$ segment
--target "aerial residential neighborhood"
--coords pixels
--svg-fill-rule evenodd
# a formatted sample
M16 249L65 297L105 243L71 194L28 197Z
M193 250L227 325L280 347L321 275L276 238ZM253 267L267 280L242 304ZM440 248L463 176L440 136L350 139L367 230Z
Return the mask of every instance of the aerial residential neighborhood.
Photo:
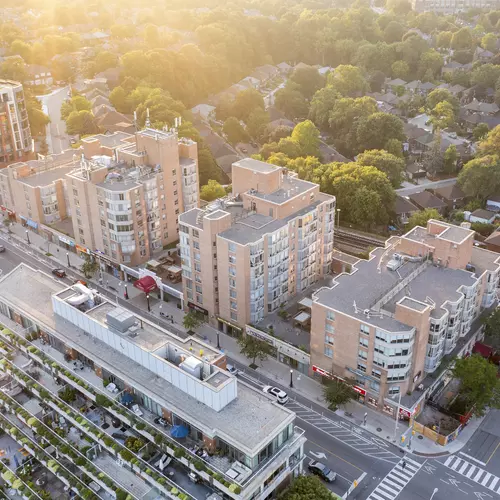
M131 2L6 0L0 7L0 497L12 500L158 500L445 500L496 499L500 494L500 5L496 1L361 0L356 3L296 0Z

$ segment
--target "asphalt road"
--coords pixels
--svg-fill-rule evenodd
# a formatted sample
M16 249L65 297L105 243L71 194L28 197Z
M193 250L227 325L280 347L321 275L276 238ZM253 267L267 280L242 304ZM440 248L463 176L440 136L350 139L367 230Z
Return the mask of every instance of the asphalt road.
M70 142L66 130L65 122L61 118L60 110L62 104L68 97L69 86L64 88L58 89L47 95L36 97L41 101L43 111L50 117L50 122L47 126L47 144L49 149L49 153L57 154L70 148Z
M455 184L458 178L450 178L452 179L447 179L428 183L424 183L410 187L398 189L396 191L397 194L401 196L406 196L420 192L426 189L434 189L449 186Z

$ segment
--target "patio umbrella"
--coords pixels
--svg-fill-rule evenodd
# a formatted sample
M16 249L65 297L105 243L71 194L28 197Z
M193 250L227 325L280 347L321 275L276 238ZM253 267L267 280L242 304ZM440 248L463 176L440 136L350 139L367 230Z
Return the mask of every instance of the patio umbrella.
M171 436L175 438L184 438L189 434L189 430L185 427L181 425L174 425L171 430Z

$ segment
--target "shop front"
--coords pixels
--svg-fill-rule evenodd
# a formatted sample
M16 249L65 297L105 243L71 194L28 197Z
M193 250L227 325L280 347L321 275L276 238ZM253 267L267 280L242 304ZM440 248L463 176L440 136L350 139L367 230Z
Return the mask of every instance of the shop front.
M98 261L100 265L101 272L104 273L106 272L113 275L115 277L121 279L120 265L114 262L105 254L101 250L96 249L92 252Z
M240 338L243 333L243 329L227 320L218 316L216 317L218 324L218 330L222 332L235 338Z
M322 383L325 383L329 380L334 379L344 382L345 379L320 368L313 364L312 368L313 376L320 379ZM352 385L353 389L358 395L358 401L364 404L367 395L367 391L363 388L357 385Z
M15 212L2 205L0 205L0 209L3 216L13 221L13 223L16 219L16 217Z
M38 233L38 230L39 226L38 222L32 220L26 217L22 216L20 216L20 218L22 226L30 229L37 233Z

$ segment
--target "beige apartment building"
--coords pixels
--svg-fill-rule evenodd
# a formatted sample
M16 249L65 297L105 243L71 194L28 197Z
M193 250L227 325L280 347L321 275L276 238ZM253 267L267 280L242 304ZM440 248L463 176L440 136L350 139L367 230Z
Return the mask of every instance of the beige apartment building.
M98 256L102 266L117 273L122 263L132 266L144 263L166 246L178 240L178 217L181 212L199 207L197 144L192 140L178 137L176 130L156 130L147 128L133 135L122 132L90 137L82 141L83 149L77 152L69 151L59 155L12 165L0 172L0 187L4 208L35 230L39 224L51 224L71 217L74 242L79 249Z
M247 323L258 323L269 313L274 312L291 297L303 291L329 272L332 261L335 197L320 192L317 184L301 180L287 169L247 158L232 164L232 194L209 205L204 210L197 208L183 213L180 218L180 246L182 262L184 297L189 307L204 313L219 330L237 335Z
M500 0L412 0L412 8L418 12L433 12L446 14L450 14L467 11L473 9L486 9L495 10L500 8Z
M400 415L408 417L418 412L430 379L426 375L435 372L445 355L454 356L468 351L477 334L477 325L473 323L482 309L494 305L499 278L500 255L474 246L474 232L466 227L458 227L440 221L430 220L426 228L416 227L403 236L389 238L384 248L378 248L371 252L369 260L361 260L354 264L350 273L337 276L331 288L322 288L313 294L311 334L311 370L317 375L329 377L355 378L360 399L370 406L394 415L401 400Z

